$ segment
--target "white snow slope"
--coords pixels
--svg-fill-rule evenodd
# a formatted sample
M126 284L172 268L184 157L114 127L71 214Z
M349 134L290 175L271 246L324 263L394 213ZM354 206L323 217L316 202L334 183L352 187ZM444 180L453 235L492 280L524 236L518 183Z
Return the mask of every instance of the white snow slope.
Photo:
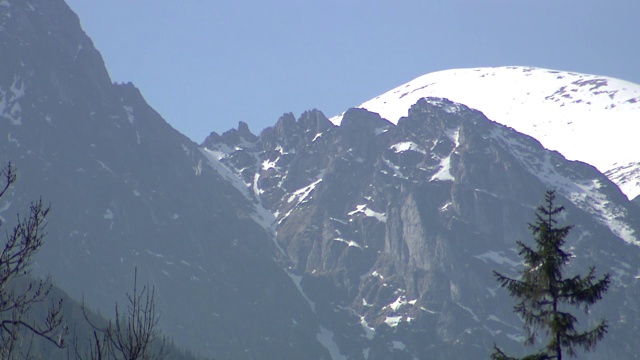
M631 200L640 194L640 85L608 77L529 67L512 67L457 69L436 72L424 75L364 103L357 107L378 113L384 118L394 123L407 114L410 107L423 97L442 97L482 111L488 118L535 138L547 148L558 151L571 160L579 160L593 165L615 182ZM331 119L333 123L339 125L342 119L342 114Z

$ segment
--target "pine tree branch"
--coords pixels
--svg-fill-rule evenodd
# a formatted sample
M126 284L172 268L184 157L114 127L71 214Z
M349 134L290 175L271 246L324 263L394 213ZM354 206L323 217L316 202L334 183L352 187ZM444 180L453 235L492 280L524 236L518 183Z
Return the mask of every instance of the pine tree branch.
M600 300L610 285L610 277L608 273L597 281L595 277L595 268L591 267L585 277L577 276L570 278L563 278L563 269L570 261L573 255L563 249L566 239L573 226L558 226L557 216L563 211L565 207L555 205L555 191L548 191L545 196L545 205L538 207L535 214L536 222L528 225L535 240L535 247L530 247L518 240L519 254L524 260L525 266L521 279L514 279L494 271L494 276L501 286L507 290L511 296L520 300L514 307L514 312L522 318L527 336L524 345L534 345L540 331L544 331L549 340L545 347L546 350L523 358L527 360L554 359L562 359L563 348L570 356L574 356L578 347L590 352L607 332L607 324L604 320L592 330L581 332L576 331L577 318L569 312L560 310L562 305L582 307L586 312L591 305ZM491 358L501 360L514 360L495 346Z

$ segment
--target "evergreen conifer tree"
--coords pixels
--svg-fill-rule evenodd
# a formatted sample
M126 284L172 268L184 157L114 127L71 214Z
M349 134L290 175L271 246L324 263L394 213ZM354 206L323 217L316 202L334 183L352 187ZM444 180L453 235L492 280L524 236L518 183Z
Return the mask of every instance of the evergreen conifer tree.
M494 271L495 278L511 295L519 300L513 311L523 319L527 337L524 345L534 345L541 332L549 339L547 345L536 353L522 358L524 360L538 360L553 359L562 360L563 353L575 358L578 347L590 352L598 341L602 339L607 331L607 321L602 319L594 328L581 332L576 329L577 318L566 310L571 306L580 308L587 312L590 306L601 299L610 284L610 277L608 273L597 281L595 275L595 267L591 267L585 276L563 277L563 267L569 263L572 254L562 249L572 226L558 227L556 219L565 207L555 205L555 191L547 191L545 198L545 205L537 208L536 215L536 222L529 226L535 238L535 249L518 240L519 254L524 260L525 268L520 279L513 279ZM497 360L517 360L518 358L508 356L496 345L490 359Z

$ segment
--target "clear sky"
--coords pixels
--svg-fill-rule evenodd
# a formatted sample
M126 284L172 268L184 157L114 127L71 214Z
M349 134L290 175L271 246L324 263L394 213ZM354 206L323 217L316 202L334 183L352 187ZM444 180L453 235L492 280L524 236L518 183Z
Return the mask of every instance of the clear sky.
M101 52L113 81L134 83L153 107L175 128L199 143L212 131L220 133L237 126L238 121L246 121L254 134L274 124L282 113L292 112L297 116L306 109L318 108L330 117L423 74L451 68L512 65L525 65L611 76L640 84L640 1L636 0L367 0L111 0L107 1L65 0L80 17L84 29Z

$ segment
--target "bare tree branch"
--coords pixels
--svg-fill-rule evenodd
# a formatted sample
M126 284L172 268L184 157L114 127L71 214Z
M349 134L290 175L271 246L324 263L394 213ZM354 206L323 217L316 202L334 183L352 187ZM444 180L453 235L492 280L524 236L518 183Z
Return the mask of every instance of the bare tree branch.
M21 217L18 213L16 224L7 234L0 253L0 354L3 358L10 358L13 353L21 331L38 336L61 348L65 346L64 339L68 330L63 321L61 312L62 300L52 303L44 320L29 319L29 312L32 307L48 298L51 288L49 279L34 281L25 276L30 273L30 267L34 261L34 257L42 246L45 235L46 219L50 209L41 200L31 203L28 217ZM0 187L0 199L17 180L15 169L10 162L0 173L3 183Z
M115 307L115 320L109 322L107 326L103 327L96 326L88 317L83 307L84 317L94 330L89 352L89 356L82 356L76 351L77 357L82 360L120 359L125 360L157 360L165 358L165 341L157 329L158 320L155 304L155 291L153 287L144 286L139 290L137 282L137 267L134 276L134 285L132 294L127 293L127 307L123 314L117 303Z

